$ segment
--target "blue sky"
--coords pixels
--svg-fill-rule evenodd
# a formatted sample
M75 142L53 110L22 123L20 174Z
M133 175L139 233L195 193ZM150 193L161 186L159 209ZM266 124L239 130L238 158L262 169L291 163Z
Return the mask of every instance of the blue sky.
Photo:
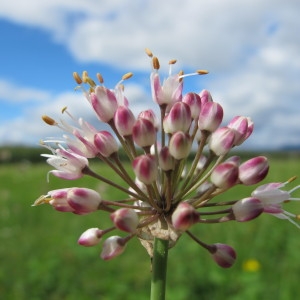
M174 71L184 69L186 73L201 68L211 71L207 76L187 78L185 82L185 91L199 92L204 88L210 90L214 99L222 105L225 112L224 125L235 115L248 115L255 121L255 132L245 144L244 148L278 149L286 145L300 145L300 22L299 18L300 4L299 0L244 0L203 0L195 1L165 0L106 1L90 0L23 0L12 1L0 0L0 35L1 41L0 72L0 144L38 144L39 140L51 136L59 136L63 133L46 126L39 117L45 113L59 119L61 107L67 106L74 115L95 121L93 113L83 96L74 90L73 71L87 70L91 75L99 72L104 76L106 87L113 87L125 72L133 71L134 77L126 83L126 94L135 112L153 105L150 94L149 79L150 64L143 48L148 47L159 57L163 72L167 73L169 59L179 59Z

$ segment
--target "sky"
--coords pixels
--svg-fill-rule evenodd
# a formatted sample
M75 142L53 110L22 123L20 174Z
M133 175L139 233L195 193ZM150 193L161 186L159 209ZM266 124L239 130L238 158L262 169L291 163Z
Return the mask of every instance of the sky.
M162 76L168 76L168 60L178 59L173 72L183 70L188 73L198 69L209 70L209 75L185 78L184 92L199 92L203 89L209 90L214 100L224 106L224 125L236 115L250 116L254 123L254 132L242 148L275 150L290 146L295 147L300 146L300 0L184 0L50 0L0 0L0 145L38 145L39 141L48 137L60 137L62 132L43 123L41 116L46 114L56 119L61 118L60 109L66 106L75 117L82 117L95 124L95 116L87 101L80 91L75 91L76 84L71 73L86 70L92 78L99 71L103 76L106 87L113 88L125 73L133 72L134 76L125 83L125 93L135 113L154 105L151 97L149 81L151 69L150 61L143 50L147 47L159 58Z

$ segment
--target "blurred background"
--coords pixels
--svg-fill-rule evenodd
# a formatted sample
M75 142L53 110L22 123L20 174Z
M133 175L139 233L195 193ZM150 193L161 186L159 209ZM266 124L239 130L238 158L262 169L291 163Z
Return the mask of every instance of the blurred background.
M108 221L97 215L81 217L57 213L48 207L30 208L34 200L51 189L73 185L87 186L104 189L99 183L86 180L69 183L52 178L48 184L45 176L50 167L40 163L38 143L42 139L61 136L60 132L42 122L41 115L46 114L56 119L61 117L60 109L66 106L75 117L83 117L97 126L96 119L81 91L76 91L72 73L87 70L92 78L100 71L107 87L113 88L125 73L133 72L134 76L125 83L125 93L136 113L152 105L149 82L151 64L144 51L147 46L160 60L162 75L168 75L168 60L178 59L173 69L174 73L182 69L187 73L200 69L208 69L209 75L185 78L185 92L207 89L224 108L224 125L235 115L250 116L255 124L254 134L239 148L248 156L249 152L271 154L271 172L268 180L283 181L299 173L300 126L300 37L300 2L296 0L257 0L245 1L231 0L167 1L93 0L14 0L8 1L0 0L0 242L0 299L147 299L149 292L149 258L137 242L130 245L125 253L114 261L104 262L98 258L99 248L83 249L76 245L77 238L87 227L106 226ZM290 299L297 291L300 274L298 229L289 223L266 216L249 224L214 225L200 230L199 234L213 242L231 243L237 250L240 259L231 270L221 270L210 260L205 252L186 238L181 239L177 247L170 252L169 299L201 299L240 299ZM234 190L228 199L237 195L248 196L246 190Z

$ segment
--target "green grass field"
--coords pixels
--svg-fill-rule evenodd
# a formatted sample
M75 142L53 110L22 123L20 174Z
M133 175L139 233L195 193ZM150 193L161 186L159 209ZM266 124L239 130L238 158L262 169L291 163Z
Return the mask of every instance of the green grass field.
M105 199L118 199L120 195L98 182L88 178L73 182L60 180L52 176L47 184L46 174L50 167L45 164L35 164L19 163L0 166L0 255L1 259L0 278L0 299L11 300L29 300L52 299L79 300L96 299L122 300L148 299L150 287L150 260L145 251L136 239L131 241L122 255L111 261L102 261L99 257L101 245L97 247L85 248L77 245L77 239L83 231L90 227L108 227L108 215L101 212L83 216L57 212L47 205L30 207L34 200L49 190L69 186L89 186L100 191ZM225 224L201 225L193 227L191 231L204 241L210 243L219 242L231 244L236 250L239 258L231 269L222 269L215 264L204 250L186 236L181 237L176 247L169 252L169 263L167 299L177 300L186 299L205 299L216 300L220 299L247 300L258 299L271 300L293 300L299 292L300 272L300 231L290 223L268 215L264 215L249 223L230 222ZM291 177L300 173L300 160L295 158L272 158L268 181L284 181ZM254 187L247 188L235 187L226 194L226 199L246 198ZM251 271L244 268L245 262L252 259L259 263L260 269ZM285 205L288 211L300 212L296 202ZM99 170L109 176L113 176L105 166L99 166ZM292 183L291 187L297 185L297 181ZM300 198L300 191L294 194Z

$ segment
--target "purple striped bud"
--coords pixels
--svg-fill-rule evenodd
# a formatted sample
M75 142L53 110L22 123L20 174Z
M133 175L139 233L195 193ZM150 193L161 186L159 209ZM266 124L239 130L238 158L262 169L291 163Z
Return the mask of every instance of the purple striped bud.
M231 149L233 146L235 135L231 128L226 127L222 127L220 128L219 128L215 131L212 134L209 141L209 148L218 156L227 154Z
M238 166L234 163L229 162L225 162L220 164L213 170L213 171L210 178L212 183L218 188L227 189L233 186L237 183L238 177Z
M119 147L117 142L113 136L107 131L101 131L94 135L94 144L101 155L105 157L110 157L113 153L117 152Z
M135 122L135 118L132 112L128 107L124 106L119 106L116 111L114 117L114 123L116 128L120 135L124 136L128 136L132 135L132 130Z
M202 90L199 94L199 95L201 99L201 104L203 105L208 102L212 102L213 100L211 95L209 91L205 90Z
M190 92L183 96L182 102L186 103L190 108L192 118L198 120L201 108L201 99L199 95L195 93Z
M238 116L236 116L229 122L228 127L232 129L235 134L234 143L235 146L242 144L245 140L246 135L247 133L248 125L248 121L246 117Z
M199 213L197 212L193 206L186 202L180 202L172 215L172 224L176 230L183 231L185 231L193 225L199 221Z
M149 109L144 111L143 111L139 113L138 118L139 119L146 119L150 121L154 126L156 130L159 128L159 122L153 110Z
M152 183L157 179L158 172L157 167L157 163L155 157L155 156L148 154L146 155L142 155L135 158L132 163L134 172L137 178L143 183L147 185L151 184Z
M132 132L133 139L135 143L139 146L143 148L145 147L149 147L155 143L156 141L156 130L152 122L146 119L142 118L138 119L137 119L133 127Z
M264 208L262 203L259 199L251 197L250 197L237 201L232 207L232 212L235 220L239 222L244 222L249 221L257 217L263 212Z
M108 260L112 259L121 254L124 252L126 245L126 241L122 238L118 236L111 236L104 241L102 250L101 255L100 255L103 260Z
M106 123L113 119L113 117L118 106L117 100L114 93L110 90L102 86L98 86L95 88L95 92L90 94L89 100L98 117L102 122Z
M122 208L117 210L110 215L111 219L116 227L121 230L126 232L133 233L135 232L139 222L139 219L137 214L135 210L127 208Z
M88 213L98 210L99 205L102 201L100 195L96 191L86 188L72 188L68 190L67 195L67 201L70 206L75 209L75 213L81 214Z
M198 126L200 130L205 130L211 132L215 131L218 128L222 121L223 117L223 109L221 105L215 102L207 102L202 105L202 107L199 116L198 122Z
M165 171L173 170L174 168L174 159L171 155L167 146L164 146L160 151L158 156L159 164L160 168Z
M239 178L243 185L252 185L257 183L264 179L268 173L269 167L267 158L263 156L259 156L248 160L239 166Z
M190 136L181 131L177 131L179 132L174 133L171 138L169 142L169 151L172 156L176 159L179 160L185 158L189 155L191 149L192 143Z
M235 262L236 258L236 253L234 249L226 244L217 243L213 245L210 246L214 249L210 250L212 257L217 264L221 267L224 268L228 268L232 266Z
M78 244L87 247L94 246L98 244L101 240L103 233L103 231L98 228L89 228L89 229L82 233L78 240Z
M170 133L172 134L178 131L180 131L187 132L191 124L192 119L191 116L191 111L189 106L185 103L181 102L177 102L171 107L170 111L163 121L163 126L164 130L166 133Z

